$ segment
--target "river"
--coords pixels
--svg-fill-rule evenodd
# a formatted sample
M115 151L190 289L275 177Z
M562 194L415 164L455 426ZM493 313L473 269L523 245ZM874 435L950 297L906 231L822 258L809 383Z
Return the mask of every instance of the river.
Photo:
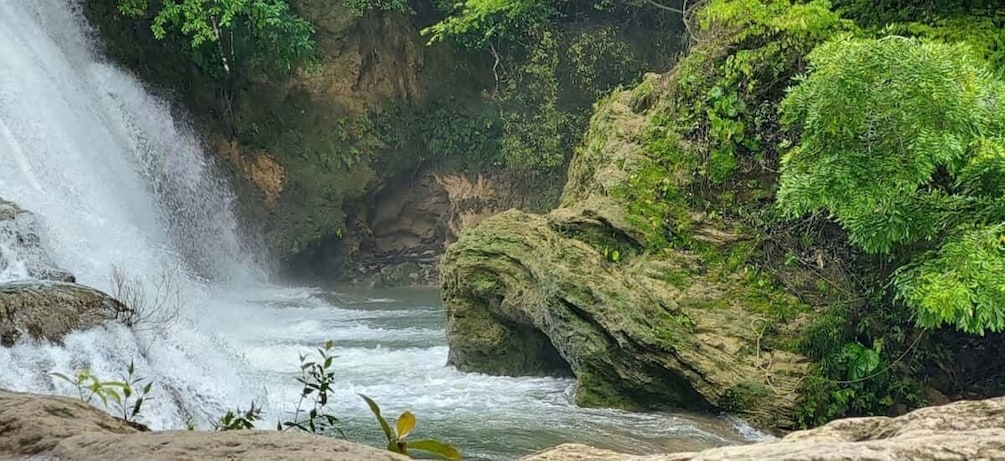
M235 198L203 152L200 142L186 122L175 119L171 106L150 93L141 82L103 57L77 2L66 0L0 0L0 196L36 213L43 245L58 265L74 273L82 284L113 291L112 274L117 268L138 282L149 301L160 298L158 284L168 276L177 290L178 319L137 330L115 325L71 334L60 345L26 341L0 351L0 389L75 395L74 389L50 375L88 368L101 377L114 378L133 360L139 373L154 383L152 399L145 404L141 420L155 429L205 428L225 411L254 401L264 406L263 428L270 428L296 406L298 356L332 339L337 373L334 409L350 439L379 443L379 430L357 393L373 396L391 416L408 409L418 415L419 434L455 442L470 459L510 459L557 443L573 441L637 452L688 450L743 441L759 435L729 418L679 414L636 413L578 408L572 404L573 383L570 379L493 377L461 372L446 366L445 317L435 290L360 291L277 286L260 263L263 251L243 237L231 209ZM15 249L3 249L13 258L0 275L0 282L28 277Z

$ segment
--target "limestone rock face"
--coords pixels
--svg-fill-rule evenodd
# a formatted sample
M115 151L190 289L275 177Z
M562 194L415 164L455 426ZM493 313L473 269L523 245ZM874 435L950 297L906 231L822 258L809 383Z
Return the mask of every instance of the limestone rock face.
M799 303L792 295L761 286L742 270L722 262L750 247L742 229L724 221L713 222L693 212L686 223L691 237L705 245L718 261L697 252L671 249L646 251L647 224L632 220L627 213L631 204L618 198L617 186L627 180L629 167L647 161L636 141L643 133L645 118L632 110L630 92L611 97L594 115L586 147L574 158L560 207L543 216L512 210L491 217L465 232L446 252L442 265L443 297L448 316L449 361L461 369L505 375L573 373L578 379L577 403L586 406L712 408L736 412L762 427L793 428L799 388L809 360L780 346L779 337L797 337ZM792 305L792 315L786 319L770 313Z
M954 460L1005 459L1005 397L979 401L966 401L921 409L896 418L876 417L838 420L816 429L792 433L780 440L741 446L715 448L699 452L644 456L627 455L580 445L564 445L523 459L527 461L644 461L779 460Z
M59 442L75 435L94 431L106 434L129 434L139 432L136 428L78 400L62 397L6 392L0 390L0 458L7 456L26 456L49 452L54 449Z
M52 454L65 461L148 460L215 459L270 460L315 460L348 461L364 460L385 461L406 460L410 458L386 451L333 438L300 433L264 431L195 432L181 431L168 431L125 435L91 432L78 435L65 440L56 446Z
M172 431L162 432L141 432L135 427L83 403L69 398L0 392L0 459L59 459L63 461L118 460L238 459L257 460L372 460L383 461L404 460L409 458L385 451L332 438L304 434L267 431L201 432Z
M47 281L34 281L30 280L0 284L0 345L9 347L24 335L37 339L58 342L71 331L93 328L106 322L129 320L131 309L108 295L95 289L70 283Z
M43 249L38 233L36 219L33 214L20 208L16 204L0 199L0 280L12 278L19 275L39 279L67 282L74 282L75 278L72 274L57 267ZM26 272L22 275L15 272Z

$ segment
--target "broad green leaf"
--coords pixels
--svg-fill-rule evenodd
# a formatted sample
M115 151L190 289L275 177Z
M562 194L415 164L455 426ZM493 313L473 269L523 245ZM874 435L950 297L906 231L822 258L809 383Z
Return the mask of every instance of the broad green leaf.
M450 444L430 439L409 442L406 447L416 450L425 451L436 455L443 459L451 461L458 461L462 459L462 455L456 447Z

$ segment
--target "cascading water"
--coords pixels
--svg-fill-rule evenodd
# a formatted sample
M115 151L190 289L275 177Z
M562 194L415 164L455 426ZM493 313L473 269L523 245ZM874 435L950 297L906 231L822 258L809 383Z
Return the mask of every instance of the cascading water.
M295 406L300 391L289 372L297 371L297 357L328 339L335 340L339 378L336 411L344 417L348 432L366 438L380 435L356 393L372 395L390 413L410 409L418 415L423 433L455 441L473 457L504 459L567 440L638 450L699 447L743 439L729 424L720 419L579 409L570 404L570 380L543 378L506 378L462 373L446 366L443 310L429 293L397 292L376 300L372 295L336 295L324 291L270 286L254 261L257 252L242 244L230 206L233 198L214 175L190 129L173 119L169 106L147 93L138 81L99 56L78 5L71 0L0 0L0 196L36 214L41 241L56 264L76 275L80 283L112 291L111 274L117 267L142 282L148 296L157 297L157 284L168 273L181 289L181 316L169 324L137 332L119 325L71 334L62 346L26 341L0 351L0 389L71 394L71 389L48 374L89 368L101 376L116 376L133 359L141 373L156 383L154 399L144 407L144 421L156 429L183 427L190 421L203 426L226 410L254 401L266 407L266 428ZM0 272L0 282L26 277L34 255L0 243L0 249L9 262Z
M151 376L170 385L170 394L151 402L151 423L156 427L179 427L187 415L197 415L200 408L215 409L248 389L241 382L239 365L211 333L202 331L190 317L212 307L208 289L200 280L252 281L257 274L240 245L227 191L215 180L195 138L184 126L174 122L167 104L149 95L137 80L98 57L77 4L66 1L0 0L0 196L36 213L43 242L57 264L75 274L81 283L110 291L112 270L119 268L151 289L166 274L177 278L187 317L169 330L138 336L122 328L68 337L66 348L24 345L0 352L0 386L36 390L58 390L46 372L88 367L112 377L133 357L151 374L174 367L174 371ZM10 269L4 276L11 278L26 275ZM144 361L140 349L149 349Z

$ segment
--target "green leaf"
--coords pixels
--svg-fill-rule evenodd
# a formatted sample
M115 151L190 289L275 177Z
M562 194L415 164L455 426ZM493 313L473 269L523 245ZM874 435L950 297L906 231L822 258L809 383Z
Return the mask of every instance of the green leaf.
M58 373L51 373L49 374L64 381L72 385L76 385L77 383L64 374Z
M106 381L99 384L103 387L115 387L124 388L131 387L127 383L119 381Z
M357 394L362 398L363 398L378 421L388 441L398 441L385 419L381 415L380 408L377 403L370 398L362 394Z
M462 459L462 456L459 450L453 445L435 440L428 439L410 442L406 446L411 449L423 451L434 454L445 460L454 461L458 461Z

